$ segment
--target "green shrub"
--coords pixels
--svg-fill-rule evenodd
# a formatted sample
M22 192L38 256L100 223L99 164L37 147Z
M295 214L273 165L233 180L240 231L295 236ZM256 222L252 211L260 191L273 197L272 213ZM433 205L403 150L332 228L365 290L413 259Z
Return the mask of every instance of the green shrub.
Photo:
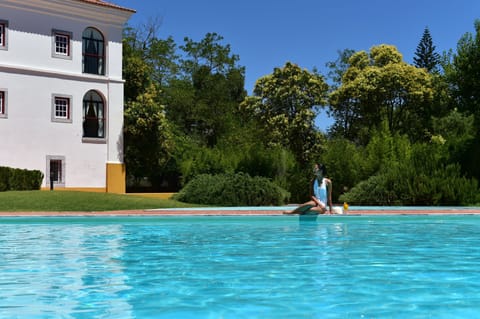
M7 167L0 167L0 191L5 191L9 190L9 184L10 174L12 169Z
M347 193L340 196L339 200L358 205L424 205L428 206L447 205L464 205L475 204L478 200L478 184L475 179L471 179L461 176L460 167L458 164L452 164L427 172L418 167L409 166L408 163L401 165L393 165L388 169L359 183Z
M234 170L231 163L234 162L229 156L229 154L217 148L211 148L199 146L200 145L188 144L189 148L178 156L179 166L182 179L181 183L185 185L196 176L204 174L210 174L214 175L219 174L223 174Z
M41 187L42 182L44 177L44 175L41 171L37 170L32 170L34 171L30 171L27 185L27 189L30 190L39 190Z
M289 181L287 187L287 191L291 194L290 198L290 202L297 203L302 203L310 200L310 186L311 174L308 174L300 172L292 172L289 176Z
M9 180L10 190L25 190L26 188L26 182L27 174L29 174L24 171L26 170L19 169L12 169Z
M253 177L244 173L238 173L236 174L221 174L215 175L205 174L199 175L190 181L174 198L175 199L183 202L209 205L228 206L252 206L275 205L280 205L285 203L289 196L288 192L266 178L257 176Z
M442 144L434 143L418 143L402 149L405 156L391 156L384 164L380 165L380 169L367 179L359 183L348 192L340 196L339 200L348 202L352 204L370 205L469 205L478 203L478 184L477 180L463 176L460 164L449 162Z
M359 183L348 192L344 194L339 196L339 201L357 205L393 205L393 203L398 202L398 200L395 195L392 191L387 189L387 181L384 175L375 175L366 180Z
M365 158L362 154L362 149L346 139L336 138L328 141L326 145L325 150L321 155L319 160L327 166L327 176L332 180L333 186L332 198L334 202L338 201L339 195L343 193L346 189L350 189L364 178L362 166L365 165Z
M17 190L39 190L44 176L43 173L37 170L30 170L13 168L5 167L0 167L0 191Z

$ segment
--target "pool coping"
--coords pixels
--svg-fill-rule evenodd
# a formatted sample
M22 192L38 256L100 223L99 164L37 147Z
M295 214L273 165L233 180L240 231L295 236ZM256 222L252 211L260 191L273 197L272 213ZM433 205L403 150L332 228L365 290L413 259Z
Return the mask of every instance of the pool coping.
M283 214L285 207L261 207L249 208L221 207L214 207L212 208L189 208L155 209L133 210L101 211L89 211L79 212L75 211L49 212L0 212L0 217L57 216L71 216L75 217L86 216L245 216L290 216ZM362 215L480 215L480 207L382 207L353 207L346 211L343 215L361 216ZM327 213L326 216L332 216ZM333 216L340 216L335 214Z

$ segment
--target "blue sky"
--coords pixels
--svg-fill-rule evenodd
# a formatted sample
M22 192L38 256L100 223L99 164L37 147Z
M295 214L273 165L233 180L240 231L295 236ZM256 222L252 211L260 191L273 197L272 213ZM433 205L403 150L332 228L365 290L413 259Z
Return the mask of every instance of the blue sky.
M162 39L172 35L178 45L182 44L185 36L199 42L208 32L215 32L223 36L225 44L230 44L232 52L240 57L239 64L246 68L246 90L251 93L257 79L272 72L275 67L280 67L289 61L309 70L316 66L324 76L327 71L325 67L326 62L337 60L339 50L348 48L356 50L369 50L372 46L380 44L391 44L396 46L403 55L406 62L411 63L416 49L425 27L429 28L438 53L451 49L455 51L458 40L467 32L474 32L474 20L480 18L480 0L362 0L297 0L293 1L279 0L243 0L239 1L219 0L107 0L107 1L136 10L129 23L132 27L146 22L151 18L160 18L161 22L158 36ZM324 115L320 115L316 123L320 129L325 130L332 122Z

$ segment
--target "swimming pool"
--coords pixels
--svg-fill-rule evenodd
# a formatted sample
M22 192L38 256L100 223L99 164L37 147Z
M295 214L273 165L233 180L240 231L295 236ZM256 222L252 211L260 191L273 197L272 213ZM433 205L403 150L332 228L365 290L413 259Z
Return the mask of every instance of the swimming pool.
M229 216L163 217L22 217L0 218L0 318L472 318L480 315L480 216Z

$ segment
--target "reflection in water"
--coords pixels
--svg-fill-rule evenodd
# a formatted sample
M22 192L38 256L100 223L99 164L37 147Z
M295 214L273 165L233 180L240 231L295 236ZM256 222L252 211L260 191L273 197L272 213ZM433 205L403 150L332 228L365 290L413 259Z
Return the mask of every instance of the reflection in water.
M0 225L0 318L10 318L13 312L19 318L29 318L33 317L50 318L65 317L58 314L68 314L67 318L92 318L96 317L125 318L130 317L131 307L122 296L122 291L126 291L124 268L119 261L122 256L122 225L85 226L79 225L21 225Z

